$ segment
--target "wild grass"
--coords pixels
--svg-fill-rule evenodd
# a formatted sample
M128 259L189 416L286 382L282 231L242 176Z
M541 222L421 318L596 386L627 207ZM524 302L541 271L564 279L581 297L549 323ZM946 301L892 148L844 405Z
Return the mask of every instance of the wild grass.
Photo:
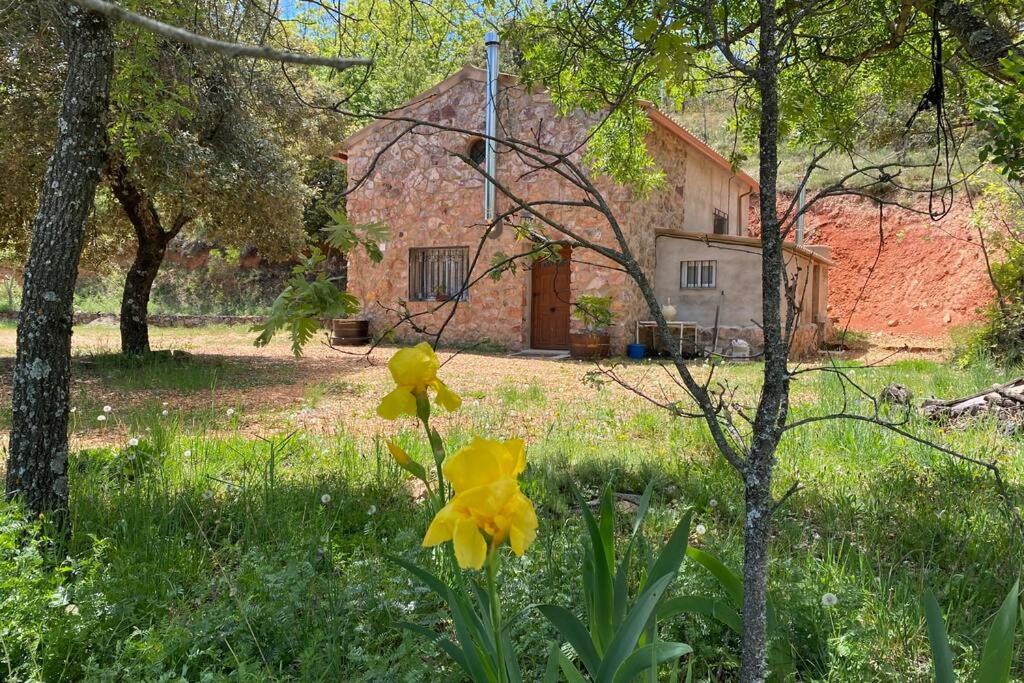
M339 427L329 434L292 433L265 440L248 436L221 413L195 422L163 418L157 401L133 414L140 443L80 450L71 458L72 535L67 547L32 540L36 531L11 504L0 508L0 677L12 680L290 680L421 681L453 678L453 666L430 645L394 626L400 619L443 630L448 618L435 599L385 558L390 553L430 564L434 555L418 547L428 517L376 436L356 436ZM778 493L798 478L806 486L780 509L773 546L772 598L796 652L802 681L928 681L928 647L920 598L928 587L946 610L954 652L965 676L977 658L990 616L1021 568L1022 549L988 475L889 432L860 422L816 422L786 435L779 460ZM592 496L608 480L621 492L640 492L651 481L656 493L645 535L659 544L686 508L706 531L691 540L736 568L742 559L742 491L734 474L716 454L701 423L674 419L655 408L637 407L617 392L603 391L589 401L512 376L495 388L496 402L466 401L464 421L445 435L454 447L478 433L514 437L527 417L541 417L549 427L529 445L525 492L536 501L541 524L537 541L523 558L505 563L505 608L517 613L513 633L528 680L538 679L552 633L530 604L554 602L572 607L579 599L580 521L568 493L574 485ZM1005 378L990 368L959 369L913 360L884 368L854 369L853 378L872 395L891 380L906 384L917 395L963 393ZM670 623L664 636L695 647L695 680L730 680L736 673L738 641L718 623L687 615ZM908 430L999 462L1016 497L1024 480L1021 438L1001 436L985 421L959 431L927 425L911 415ZM842 395L834 375L809 373L795 376L796 419L840 408ZM685 565L675 591L717 595L718 585L694 565ZM377 398L364 387L326 383L309 389L304 400L315 404L325 393L350 389L351 401L371 407ZM423 462L428 452L409 424L388 432ZM132 384L131 373L104 359L97 381ZM752 391L757 366L725 367L723 375ZM820 596L835 593L839 604L825 609ZM182 385L207 389L195 377L180 379ZM867 410L863 398L850 407Z

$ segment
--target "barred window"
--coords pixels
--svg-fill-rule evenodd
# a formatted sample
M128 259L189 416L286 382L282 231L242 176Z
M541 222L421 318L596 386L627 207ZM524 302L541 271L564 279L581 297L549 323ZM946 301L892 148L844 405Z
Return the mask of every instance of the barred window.
M711 289L716 288L717 261L712 260L681 261L680 289Z
M720 234L725 235L729 233L728 214L725 212L718 209L714 209L713 216L713 230L714 234Z
M409 301L444 301L458 296L459 300L466 300L467 294L464 289L468 272L469 247L446 247L442 248L410 248L409 253Z

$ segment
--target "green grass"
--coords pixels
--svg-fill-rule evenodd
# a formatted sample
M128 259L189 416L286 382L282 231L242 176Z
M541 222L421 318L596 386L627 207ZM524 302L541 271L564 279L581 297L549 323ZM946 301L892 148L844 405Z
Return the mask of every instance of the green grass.
M232 432L222 417L192 424L160 418L159 401L137 425L142 441L136 449L101 448L81 451L71 458L73 535L67 549L29 541L34 533L11 505L0 507L0 676L13 680L282 680L422 681L455 678L451 663L424 641L394 627L402 619L442 630L448 618L435 599L384 558L392 553L430 565L435 555L418 547L428 514L406 494L405 477L385 454L381 439L295 434L263 442ZM864 423L826 421L789 433L782 445L776 485L780 494L798 477L805 487L779 513L773 547L772 599L795 648L802 681L928 681L928 644L919 597L930 587L945 608L956 662L966 676L980 654L987 623L1021 568L1022 552L989 477L977 469ZM568 495L573 485L592 495L609 480L619 491L638 492L654 481L656 497L645 533L658 544L688 506L707 530L696 542L736 568L742 559L742 491L734 474L715 453L700 422L676 420L610 390L589 401L510 380L495 388L499 403L467 402L459 426L444 435L453 448L477 434L515 436L525 414L544 416L551 427L530 444L524 490L537 504L541 524L537 541L522 559L507 561L502 583L507 611L542 602L578 603L581 524ZM912 361L881 368L857 368L852 377L873 395L891 380L903 382L918 396L960 394L1005 378L986 367L959 370L929 362ZM663 636L695 647L695 680L730 680L736 675L738 640L715 622L687 615L668 623ZM1024 474L1021 439L1000 437L991 423L948 432L912 417L908 430L999 462L1018 501ZM513 634L528 680L537 680L552 633L534 609L512 619ZM796 376L794 418L827 413L841 406L841 389L833 376L809 373ZM675 591L718 595L718 585L693 565L685 565ZM424 463L428 449L408 422L388 433ZM724 367L723 376L751 391L757 365ZM108 367L102 381L132 385L132 374ZM353 401L371 407L377 398L359 386L349 387ZM338 386L309 388L307 403ZM826 591L840 598L830 610L820 604ZM140 384L167 382L168 369Z

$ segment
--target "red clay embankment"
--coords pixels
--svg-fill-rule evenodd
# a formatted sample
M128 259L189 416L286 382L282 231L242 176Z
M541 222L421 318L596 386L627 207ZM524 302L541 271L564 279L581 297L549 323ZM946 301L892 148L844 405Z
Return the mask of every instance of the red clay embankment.
M927 214L927 204L920 205L925 214L888 205L882 210L881 249L878 204L870 200L857 197L831 198L813 206L806 218L806 243L830 246L835 267L830 274L829 313L843 328L850 319L850 329L862 331L883 331L933 337L945 337L953 327L980 319L980 312L993 296L977 231L971 224L971 209L965 196L959 195L951 211L940 220L934 222ZM780 210L788 206L788 199L780 204Z

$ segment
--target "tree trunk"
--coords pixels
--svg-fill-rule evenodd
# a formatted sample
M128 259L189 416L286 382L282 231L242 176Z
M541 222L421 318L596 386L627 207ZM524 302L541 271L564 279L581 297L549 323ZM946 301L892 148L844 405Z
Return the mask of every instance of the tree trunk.
M767 610L772 498L770 488L773 455L766 457L762 454L751 452L750 470L755 469L755 462L760 462L759 474L755 475L749 470L745 477L745 500L743 590L743 627L740 680L745 683L762 683L767 677L767 651L768 647Z
M69 395L73 297L85 228L104 160L109 88L113 70L113 38L107 19L68 3L64 15L64 41L68 51L68 66L55 144L40 194L40 205L34 221L29 256L25 268L23 296L17 332L17 352L13 376L12 423L6 478L6 496L23 498L29 510L36 514L49 513L61 525L67 509L68 485L67 475Z
M777 20L774 0L760 0L759 58L755 77L761 100L759 143L760 204L762 236L762 319L765 344L763 386L754 422L751 448L743 474L745 487L743 628L740 679L741 683L760 683L767 678L767 596L772 506L771 489L776 450L786 420L788 405L788 362L787 335L783 334L782 286L785 280L783 241L777 211L778 130L779 121Z
M126 277L120 314L120 324L122 353L129 355L145 354L150 350L148 331L148 306L153 283L165 256L167 245L190 219L185 213L180 214L169 230L164 230L153 199L134 179L123 160L119 159L112 161L108 169L108 178L113 193L120 203L135 231L137 239L136 255Z

